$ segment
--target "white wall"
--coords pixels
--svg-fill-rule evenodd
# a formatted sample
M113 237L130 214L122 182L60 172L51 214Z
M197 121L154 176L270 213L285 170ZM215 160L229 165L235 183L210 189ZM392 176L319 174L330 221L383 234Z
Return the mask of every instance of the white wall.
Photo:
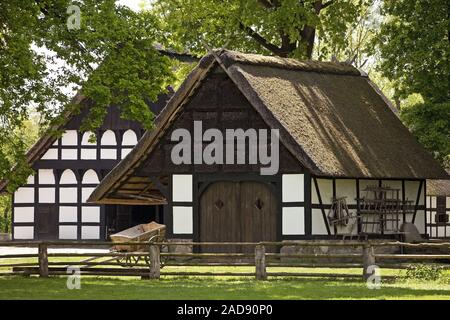
M17 203L34 203L34 188L32 187L19 187L14 194L14 202Z
M77 184L77 180L75 175L73 171L69 169L66 169L62 174L60 178L60 182L58 182L62 185L67 184Z
M175 202L192 202L193 194L193 186L192 175L173 175L172 178L172 183L173 189L172 200Z
M77 238L77 226L61 225L59 227L59 239L66 240L76 240Z
M304 207L283 207L282 212L282 235L305 235L305 226Z
M133 146L137 144L137 138L136 134L133 130L129 129L123 134L122 141L122 145L125 146Z
M14 239L21 240L29 240L34 238L34 227L32 226L15 226L14 229Z
M34 207L15 207L14 210L14 222L17 223L24 223L28 222L30 223L34 222Z
M76 223L77 221L77 207L73 206L60 206L59 209L59 222L64 223Z
M191 234L193 231L193 214L192 207L188 206L175 206L172 208L173 212L173 234Z
M88 240L90 239L95 240L100 238L100 227L98 226L82 226L81 229L81 238L84 239Z

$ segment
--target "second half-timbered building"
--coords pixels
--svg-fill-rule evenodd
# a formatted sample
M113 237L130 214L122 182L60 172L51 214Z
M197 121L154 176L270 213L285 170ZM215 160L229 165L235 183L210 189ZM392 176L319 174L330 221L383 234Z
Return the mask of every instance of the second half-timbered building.
M78 93L73 102L81 106L81 113L74 115L66 113L65 122L58 130L64 131L60 137L45 134L27 153L28 162L36 173L29 177L27 183L16 190L12 197L12 238L16 240L95 240L106 239L109 234L119 231L144 221L157 220L162 211L157 205L149 210L136 206L132 207L119 205L98 205L88 204L86 200L105 175L122 159L129 153L144 133L142 127L138 122L123 120L120 116L120 110L114 106L110 107L101 127L96 132L81 132L80 127L88 112L91 101ZM161 95L156 103L149 103L149 107L157 115L164 106L172 92ZM1 191L6 191L7 181L0 184ZM95 143L90 138L92 134L97 138Z

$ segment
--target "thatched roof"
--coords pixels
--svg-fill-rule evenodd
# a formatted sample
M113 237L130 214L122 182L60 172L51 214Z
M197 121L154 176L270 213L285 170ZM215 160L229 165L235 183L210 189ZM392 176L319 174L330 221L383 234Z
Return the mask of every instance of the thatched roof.
M426 185L426 191L427 195L432 196L443 196L450 197L450 180L427 180ZM450 173L450 169L448 169L446 173Z
M427 180L426 191L428 196L445 196L450 197L450 180Z
M448 175L407 130L393 112L386 99L368 78L353 67L341 64L318 62L308 62L227 51L221 51L204 56L156 120L154 132L147 132L131 153L104 179L88 200L107 203L113 198L114 190L132 176L135 169L150 155L158 140L203 80L207 81L208 73L215 67L220 65L269 126L280 130L280 140L295 157L315 175L322 176L372 178L420 178L447 179Z

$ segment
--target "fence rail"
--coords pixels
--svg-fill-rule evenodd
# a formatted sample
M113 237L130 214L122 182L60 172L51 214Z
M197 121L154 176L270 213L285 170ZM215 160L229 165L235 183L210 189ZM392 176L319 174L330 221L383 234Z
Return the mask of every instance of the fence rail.
M78 248L87 246L93 248L106 248L113 247L116 243L109 242L67 241L56 241L48 242L37 241L33 242L0 242L0 247L31 247L39 249L36 254L0 254L0 275L29 275L36 274L43 278L52 275L67 275L67 268L71 266L78 267L81 273L85 275L110 276L140 276L147 279L158 279L163 276L253 276L258 280L264 280L271 276L290 276L355 278L360 276L353 274L331 273L269 272L267 268L276 267L303 267L362 268L362 278L367 279L371 274L373 265L386 266L393 268L405 268L406 264L399 264L398 261L415 261L420 262L441 261L450 262L450 254L395 254L375 253L375 249L383 247L446 249L450 252L450 243L420 243L414 244L398 242L274 242L262 242L258 243L244 242L162 242L158 243L138 242L121 243L120 246L139 246L146 247L146 251L134 252L49 252L49 248ZM251 266L255 268L253 272L233 272L167 271L161 272L162 266ZM290 253L270 252L281 247L318 247L353 248L360 249L360 253ZM240 247L244 250L254 249L250 252L196 252L170 252L162 252L161 247L183 246L189 248L213 248ZM307 259L316 259L321 261L341 259L350 259L359 263L314 262ZM81 261L50 261L54 258L83 258L89 258ZM17 262L9 261L17 259L36 259L36 262ZM13 268L12 272L1 272L5 268ZM388 264L386 260L395 261ZM99 259L107 259L102 261L94 261Z

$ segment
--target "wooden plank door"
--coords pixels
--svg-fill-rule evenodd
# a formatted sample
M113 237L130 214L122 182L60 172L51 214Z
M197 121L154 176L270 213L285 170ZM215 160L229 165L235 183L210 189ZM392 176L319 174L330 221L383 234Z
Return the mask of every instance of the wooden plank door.
M56 209L56 206L52 205L44 206L41 205L36 207L36 239L41 240L54 240L58 239L58 224L59 220L58 217L58 213Z
M260 182L246 181L238 182L222 181L211 184L202 195L200 201L200 241L205 242L244 242L277 241L276 199L272 191L269 186ZM234 248L225 246L214 250L209 249L206 251L232 252L249 251L253 251L253 248L242 250L238 247Z
M239 189L239 182L234 182L225 181L213 183L209 186L201 196L200 205L200 236L201 242L239 242L241 232L239 218L239 199L238 195ZM229 250L234 251L236 248L224 247L216 247L202 248L202 251L217 252L225 252Z

